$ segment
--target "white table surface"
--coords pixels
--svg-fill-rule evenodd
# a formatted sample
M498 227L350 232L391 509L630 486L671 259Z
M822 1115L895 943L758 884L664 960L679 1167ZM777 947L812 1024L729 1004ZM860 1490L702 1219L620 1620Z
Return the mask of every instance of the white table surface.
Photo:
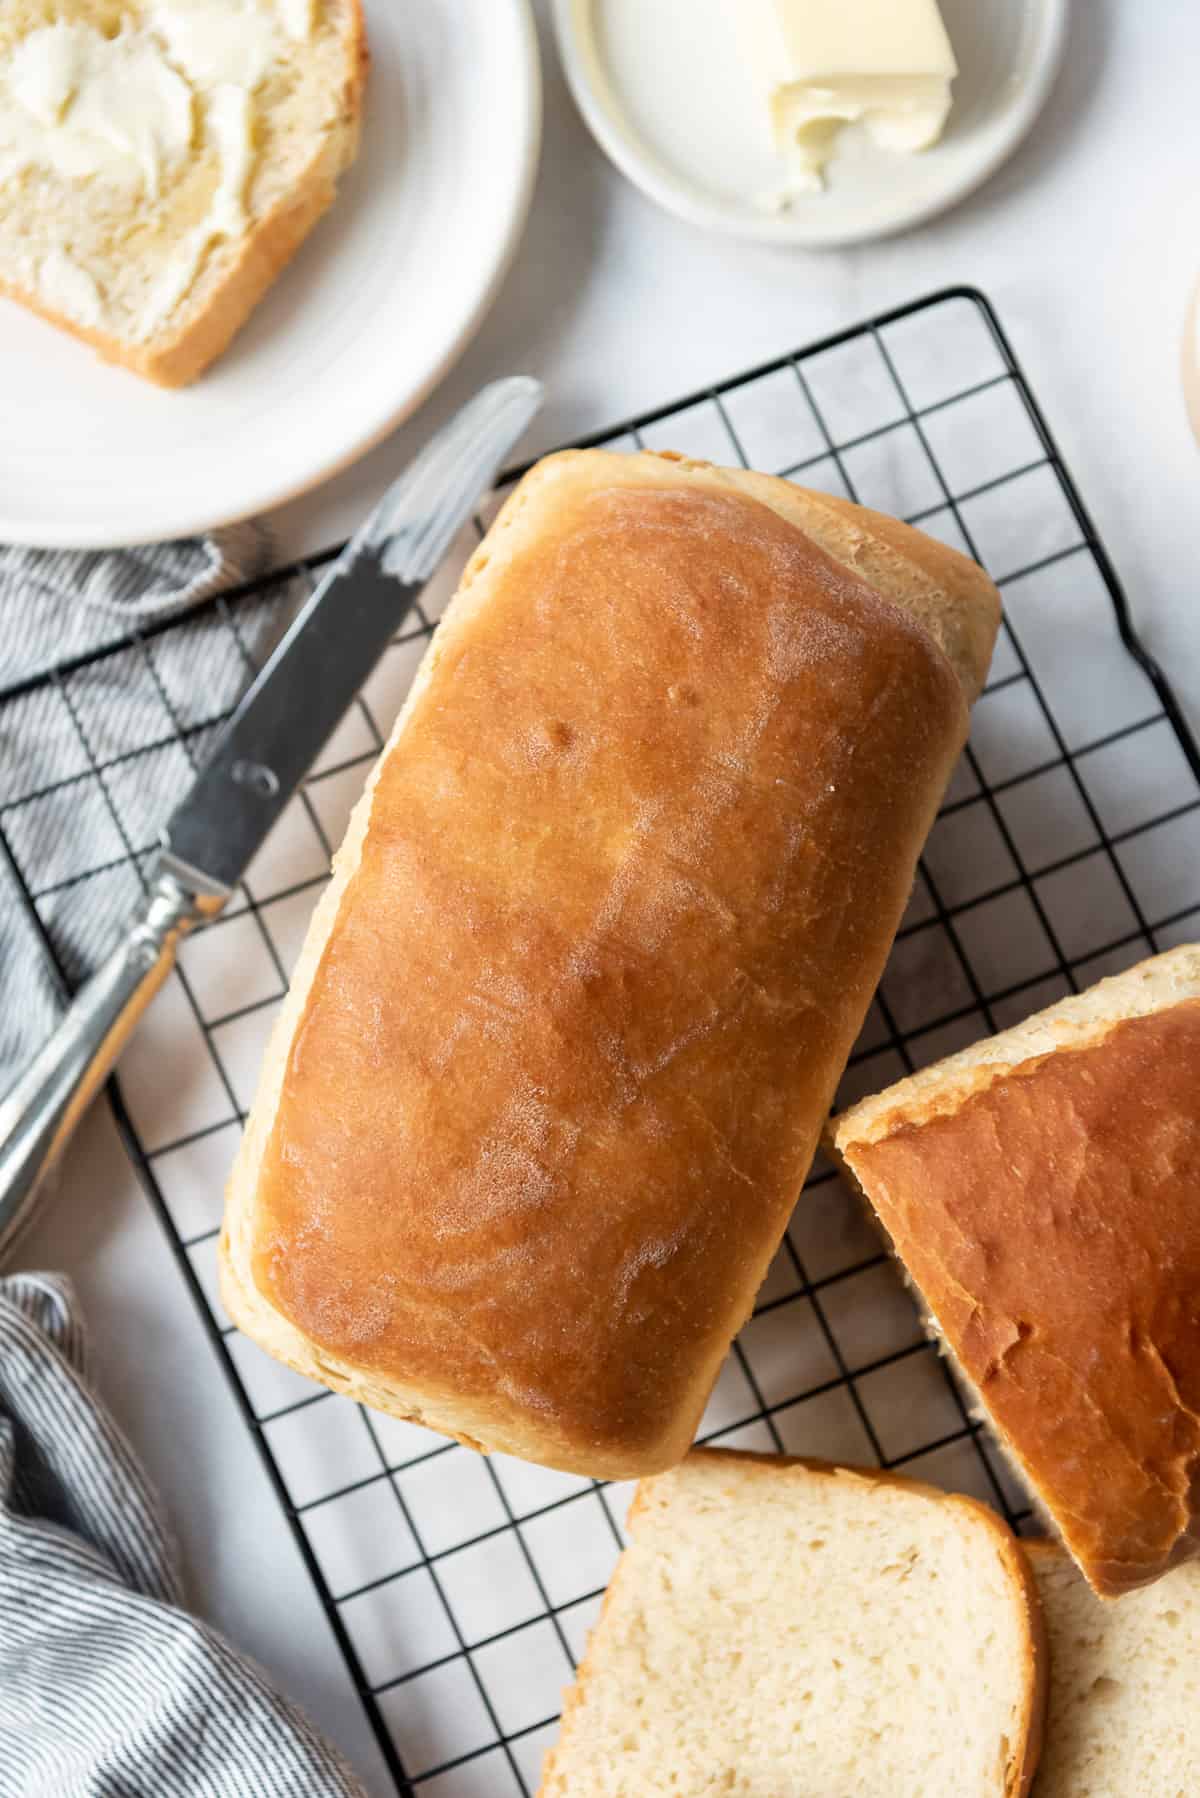
M340 536L421 436L485 377L529 370L547 382L550 402L529 443L534 450L586 433L934 288L963 281L982 287L995 302L1129 591L1139 625L1200 724L1200 620L1194 573L1200 541L1200 453L1187 427L1178 366L1187 293L1200 271L1200 211L1195 202L1200 143L1194 72L1200 64L1200 11L1191 0L1078 0L1065 74L1031 140L995 181L962 208L912 236L835 254L786 253L707 238L651 208L610 169L585 132L566 93L543 19L547 138L529 231L493 314L459 368L407 429L323 493L289 507L278 520L285 549L311 548ZM357 1761L373 1792L389 1789L314 1597L200 1322L191 1309L166 1242L101 1105L84 1124L64 1164L59 1195L22 1248L22 1263L66 1269L76 1281L91 1322L101 1385L165 1495L182 1545L195 1604L265 1665Z

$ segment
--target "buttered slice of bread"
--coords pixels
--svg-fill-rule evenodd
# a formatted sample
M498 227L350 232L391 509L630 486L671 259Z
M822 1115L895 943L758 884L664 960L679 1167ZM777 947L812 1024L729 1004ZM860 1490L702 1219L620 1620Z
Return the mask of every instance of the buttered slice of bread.
M1191 1563L1174 1570L1154 1586L1109 1603L1096 1597L1066 1551L1054 1542L1024 1543L1042 1595L1052 1668L1044 1752L1034 1789L1035 1798L1193 1798L1200 1790L1200 1564Z
M335 196L335 182L356 154L366 55L360 0L4 0L0 7L0 291L93 345L104 357L168 387L189 382L220 354Z
M547 1758L540 1798L899 1798L1017 1798L1029 1789L1040 1742L1046 1663L1039 1605L1028 1565L1008 1527L981 1505L891 1476L775 1457L695 1450L676 1470L641 1482L630 1516L631 1545L621 1558L564 1712L560 1742Z

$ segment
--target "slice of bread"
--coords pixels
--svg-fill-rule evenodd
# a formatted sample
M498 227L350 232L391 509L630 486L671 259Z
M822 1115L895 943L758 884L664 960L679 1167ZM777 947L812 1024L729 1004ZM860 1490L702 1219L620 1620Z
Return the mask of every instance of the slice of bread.
M632 1543L620 1560L574 1687L567 1695L560 1742L547 1758L540 1798L929 1798L1017 1798L1029 1789L1040 1745L1046 1663L1040 1609L1028 1563L1007 1526L983 1506L897 1477L785 1458L700 1449L671 1472L641 1482L630 1516Z
M1109 1603L1096 1598L1064 1549L1049 1541L1025 1542L1042 1597L1052 1666L1045 1744L1035 1786L1035 1798L1193 1798L1200 1790L1200 1564L1192 1563L1174 1570L1156 1585Z
M367 58L360 0L6 0L0 8L0 291L89 343L105 357L165 386L185 385L221 353L335 196L335 180L355 157Z

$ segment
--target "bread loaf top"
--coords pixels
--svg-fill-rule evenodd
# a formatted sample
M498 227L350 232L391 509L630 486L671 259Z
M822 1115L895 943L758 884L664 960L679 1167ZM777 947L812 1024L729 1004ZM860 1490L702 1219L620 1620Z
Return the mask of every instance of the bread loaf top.
M1200 1553L1200 974L1200 948L1184 947L1151 959L854 1107L832 1125L831 1144L870 1199L949 1345L992 1416L1003 1441L1096 1590L1117 1595Z
M228 338L332 196L334 180L354 154L366 56L358 0L57 0L12 0L0 10L0 288L145 375L168 384L191 378Z
M996 622L996 594L981 572L949 551L789 484L653 457L592 453L555 457L526 477L470 565L340 853L279 1025L231 1191L224 1256L229 1303L265 1346L337 1385L470 1441L591 1473L620 1475L671 1464L686 1450L717 1369L775 1250L907 897L916 857L966 728L965 682L978 686Z

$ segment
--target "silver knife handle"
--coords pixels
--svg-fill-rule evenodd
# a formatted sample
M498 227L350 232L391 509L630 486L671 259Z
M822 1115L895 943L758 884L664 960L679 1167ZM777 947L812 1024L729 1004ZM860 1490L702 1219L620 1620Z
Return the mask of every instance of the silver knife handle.
M0 1106L0 1255L8 1248L31 1219L39 1183L82 1114L109 1074L134 1026L172 968L179 940L211 913L211 907L164 871L159 872L123 941L85 985L42 1050Z

